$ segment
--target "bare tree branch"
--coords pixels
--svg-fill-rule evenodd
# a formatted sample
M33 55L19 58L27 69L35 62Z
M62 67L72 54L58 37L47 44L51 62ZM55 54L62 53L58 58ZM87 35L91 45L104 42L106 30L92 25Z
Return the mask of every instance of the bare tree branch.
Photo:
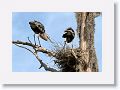
M39 61L40 65L41 65L39 69L42 67L44 67L44 68L46 71L51 71L51 72L59 72L56 69L47 66L39 57L37 53L37 52L34 52L31 50L25 47L20 45L21 45L27 45L27 46L31 46L31 47L36 48L37 46L31 43L28 43L28 42L22 42L22 41L14 41L12 43L15 44L17 46L25 49L32 53L36 58ZM45 51L41 51L41 52L48 54L47 49L46 52ZM21 44L21 45L18 44ZM39 49L39 48L38 48ZM40 51L40 50L39 50Z
M22 46L15 44L17 46L25 49L29 51L34 54L35 53L31 50L23 46Z
M49 67L44 63L42 61L37 54L38 53L34 53L35 56L41 65L40 69L41 67L45 67L43 68L47 71L55 72L58 72L56 69Z
M41 52L47 54L49 56L55 57L55 53L51 51L44 48L45 47L39 47L41 46L37 45L27 42L25 42L17 40L18 41L12 41L13 44L17 44L18 45L19 44L29 46L34 48L34 50L38 51L36 52Z
M13 44L20 44L30 46L34 48L36 47L34 44L30 43L17 40L18 41L12 41Z

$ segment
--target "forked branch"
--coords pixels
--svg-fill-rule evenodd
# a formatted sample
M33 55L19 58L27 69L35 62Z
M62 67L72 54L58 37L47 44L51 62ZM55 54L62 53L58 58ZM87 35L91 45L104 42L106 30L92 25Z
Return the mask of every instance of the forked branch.
M59 72L55 69L50 67L42 61L39 57L37 53L40 52L44 53L50 56L54 56L54 53L49 51L46 49L37 45L27 42L19 41L12 41L13 44L17 46L25 49L32 53L36 58L39 62L41 66L40 66L39 70L41 67L45 67L43 68L47 71L55 72ZM35 51L33 51L30 49L24 46L29 46L33 48Z

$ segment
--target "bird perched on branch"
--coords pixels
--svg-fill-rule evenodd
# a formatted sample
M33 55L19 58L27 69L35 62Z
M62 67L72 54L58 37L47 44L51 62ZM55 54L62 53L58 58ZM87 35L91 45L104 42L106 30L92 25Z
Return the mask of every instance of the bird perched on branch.
M74 30L70 27L68 28L64 31L64 33L62 37L65 38L67 43L68 43L72 42L73 38L74 40L75 34Z
M68 43L72 42L73 38L74 40L75 34L74 30L70 27L68 28L64 31L64 33L62 37L65 38L64 49L66 44L67 43Z
M33 21L31 21L29 22L31 29L35 32L33 33L38 34L38 40L40 36L43 40L47 41L50 40L51 41L49 37L45 32L45 28L43 24L42 23L35 20Z
M40 34L45 33L45 29L42 23L39 22L34 20L35 21L30 21L29 23L32 30L33 30L35 34L39 34L40 32Z

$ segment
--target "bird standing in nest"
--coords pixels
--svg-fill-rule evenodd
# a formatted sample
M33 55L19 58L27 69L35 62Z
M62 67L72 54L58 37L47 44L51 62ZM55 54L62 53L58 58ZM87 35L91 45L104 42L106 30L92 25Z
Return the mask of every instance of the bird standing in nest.
M64 33L62 37L66 39L65 41L64 48L67 42L68 43L72 42L75 36L75 34L74 30L70 27L68 28L64 31Z
M34 21L30 21L29 23L31 28L34 32L36 34L38 34L38 40L39 42L39 38L40 36L43 40L47 41L50 40L51 41L49 37L45 32L45 28L42 23L35 20ZM35 37L35 36L34 35L34 37ZM40 45L40 42L39 43Z

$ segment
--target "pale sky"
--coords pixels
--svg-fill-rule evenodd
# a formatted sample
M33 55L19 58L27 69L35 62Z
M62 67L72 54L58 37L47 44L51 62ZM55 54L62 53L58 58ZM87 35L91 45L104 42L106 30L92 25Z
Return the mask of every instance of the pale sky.
M62 35L64 32L64 30L68 27L72 27L75 31L77 26L77 25L75 17L75 14L71 12L66 12L68 13L62 12L58 13L52 12L17 12L13 12L12 15L12 27L13 31L12 32L12 36L13 40L16 40L27 41L27 37L31 37L30 38L33 42L33 36L34 32L31 29L29 25L29 21L34 20L40 21L45 27L45 29L47 33L50 37L56 41L58 41L62 43L64 42L64 38L63 40ZM41 72L46 71L42 68L43 69L38 69L40 65L39 66L39 62L36 59L31 53L24 49L18 47L14 45L12 47L12 71L15 72ZM100 16L95 19L96 24L95 29L95 44L96 52L98 60L99 69L101 72L102 68L102 16ZM43 62L46 62L51 65L49 66L55 67L51 58L49 58L45 55L41 53L39 55ZM49 43L43 40L41 40L41 43L44 47L52 49L52 45ZM73 42L73 46L76 47L78 46L78 39L77 34Z

